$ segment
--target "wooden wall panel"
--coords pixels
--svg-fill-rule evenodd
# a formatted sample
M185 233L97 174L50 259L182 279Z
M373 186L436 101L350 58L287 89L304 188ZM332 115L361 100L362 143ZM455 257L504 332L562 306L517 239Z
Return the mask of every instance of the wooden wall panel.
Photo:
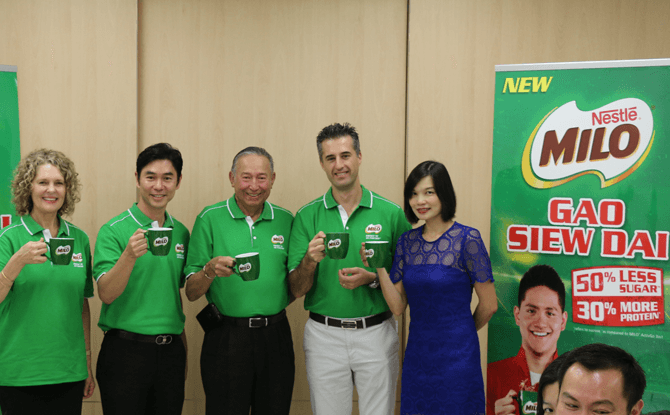
M272 2L255 0L197 1L142 0L139 4L140 25L139 38L139 141L142 148L155 142L166 141L181 149L185 159L183 183L169 209L190 228L203 207L233 195L228 176L233 156L248 145L263 146L274 156L277 177L270 200L294 212L304 204L324 193L330 185L319 166L315 138L321 128L333 122L350 122L359 129L363 158L360 177L367 187L400 203L404 175L406 32L406 0L342 1L287 0ZM309 409L309 391L305 372L302 334L307 315L301 298L288 308L293 333L297 365L293 414ZM204 401L198 365L203 334L194 317L206 303L203 299L186 305L190 368L186 399Z
M137 5L133 0L28 0L24 1L0 0L0 64L18 65L18 82L21 150L22 156L37 148L46 147L62 151L73 160L83 184L82 198L71 221L87 232L93 245L100 226L135 200L135 191L133 174L137 147ZM91 300L93 355L94 365L102 340L102 332L96 327L101 303L97 297ZM85 403L85 413L101 413L97 389L94 396Z
M480 0L466 1L454 0L410 0L408 56L408 80L407 159L408 171L423 160L436 159L446 164L451 174L458 198L457 220L477 228L482 232L485 241L489 240L490 222L491 170L495 65L550 62L662 58L670 57L670 45L666 40L670 32L667 21L670 10L670 3L665 1L603 0L549 0L545 1L523 0L512 1ZM480 332L483 368L486 368L486 329Z

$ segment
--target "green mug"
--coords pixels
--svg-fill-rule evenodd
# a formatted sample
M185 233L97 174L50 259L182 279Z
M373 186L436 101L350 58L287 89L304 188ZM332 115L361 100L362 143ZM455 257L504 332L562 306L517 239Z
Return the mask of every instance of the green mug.
M148 244L148 249L154 256L167 256L172 246L172 228L149 228L145 234Z
M369 266L375 269L384 267L388 254L389 245L389 241L365 241L365 254L367 258Z
M347 255L348 250L349 246L349 234L345 232L332 232L330 233L326 233L325 244L326 248L325 249L328 256L333 259L344 259Z
M253 281L258 279L260 274L260 258L259 253L246 253L235 256L235 263L234 267L235 273L239 275L245 281Z
M73 253L74 245L74 238L50 238L48 245L52 263L55 265L69 265L71 261Z
M520 413L522 415L536 415L537 409L538 392L531 392L521 390L518 394L516 399L519 405Z

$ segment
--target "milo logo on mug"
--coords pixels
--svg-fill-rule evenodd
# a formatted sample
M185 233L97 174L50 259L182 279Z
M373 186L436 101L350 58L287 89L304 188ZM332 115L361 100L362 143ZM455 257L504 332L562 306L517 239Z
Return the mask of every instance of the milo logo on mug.
M167 237L164 237L160 238L156 238L154 241L154 246L158 247L160 246L167 245L169 242L169 238Z
M66 255L70 253L71 249L72 248L68 245L64 245L66 246L61 246L57 247L55 254L58 255Z
M74 239L72 238L50 238L48 244L49 250L51 253L51 260L54 265L69 265L71 261L73 253Z
M537 408L537 403L529 402L527 402L523 408L523 413L526 414L536 414Z
M326 253L330 258L335 259L342 259L346 257L349 246L349 234L345 232L333 232L331 233L326 233L325 243Z
M368 258L373 257L375 252L374 249L366 249L365 252L365 256Z
M145 235L148 242L151 241L148 248L151 253L156 256L166 256L171 250L172 243L171 239L172 235L172 228L151 228L147 230Z
M241 277L243 281L253 281L258 279L260 275L260 257L259 253L252 252L235 256L235 264L233 268L237 274Z

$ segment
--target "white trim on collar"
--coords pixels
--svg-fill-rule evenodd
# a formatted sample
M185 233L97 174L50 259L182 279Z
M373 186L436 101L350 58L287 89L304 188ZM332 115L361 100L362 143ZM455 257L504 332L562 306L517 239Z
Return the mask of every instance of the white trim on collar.
M132 213L130 209L127 210L131 217L137 222L139 226L143 226Z

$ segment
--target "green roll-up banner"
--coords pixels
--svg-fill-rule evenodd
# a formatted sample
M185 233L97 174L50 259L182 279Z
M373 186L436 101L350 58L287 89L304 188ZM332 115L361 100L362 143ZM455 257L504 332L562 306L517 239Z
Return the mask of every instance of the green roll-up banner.
M17 76L17 66L0 65L0 229L9 225L15 216L15 210L11 202L10 184L13 170L20 160L20 147L18 101Z
M643 413L670 408L670 278L665 269L668 265L670 238L670 188L670 59L653 60L587 62L496 66L492 175L492 195L490 252L499 303L499 310L490 321L488 346L489 380L505 378L504 368L529 366L523 359L530 352L522 347L522 332L525 337L524 344L547 342L560 354L585 344L600 342L621 347L637 357L647 376ZM564 329L537 326L529 328L515 317L520 279L529 268L539 264L551 265L565 284L567 321ZM533 390L532 384L522 385L518 383L511 388ZM488 402L494 401L504 396L488 396ZM533 405L527 405L528 412L533 414Z

